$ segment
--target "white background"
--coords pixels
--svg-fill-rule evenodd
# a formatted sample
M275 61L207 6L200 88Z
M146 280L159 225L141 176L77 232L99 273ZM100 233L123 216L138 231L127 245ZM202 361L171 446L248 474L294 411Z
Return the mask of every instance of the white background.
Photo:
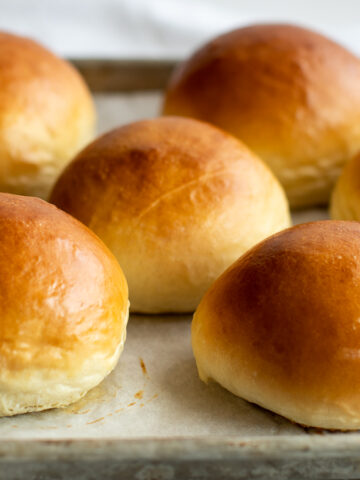
M294 22L309 26L328 34L360 55L360 0L193 0L0 0L0 28L36 38L61 55L75 57L151 58L161 58L176 59L183 57L200 44L215 34L247 23L268 21Z

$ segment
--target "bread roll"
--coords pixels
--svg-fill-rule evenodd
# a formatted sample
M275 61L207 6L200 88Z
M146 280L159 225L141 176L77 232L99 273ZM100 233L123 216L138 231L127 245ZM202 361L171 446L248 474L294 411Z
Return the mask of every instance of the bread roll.
M345 166L332 194L330 208L331 218L339 220L351 220L360 221L360 154L358 154Z
M46 198L55 179L68 161L92 139L94 131L94 107L89 91L77 71L68 63L58 58L32 40L0 32L0 190L19 194L40 196Z
M205 381L214 380L233 393L302 425L331 429L351 430L360 428L360 226L357 222L334 221L329 220L302 224L279 233L261 242L231 266L211 287L202 300L194 316L192 327L192 343L200 378Z
M0 193L0 417L64 406L77 400L98 383L113 369L123 348L128 310L128 294L126 281L116 260L101 241L81 223L54 207L39 199Z
M215 278L241 254L253 245L270 234L288 226L290 221L287 202L282 189L268 168L239 141L216 128L195 120L168 117L138 122L122 127L103 136L82 151L60 176L51 195L51 202L77 218L92 229L107 245L119 260L129 284L132 311L152 313L193 311L205 291Z
M298 207L326 203L342 167L360 147L360 62L356 57L342 47L321 35L297 26L269 24L241 28L216 38L207 44L176 69L169 84L163 109L164 114L189 116L210 122L228 131L242 140L269 165L284 187L292 207Z

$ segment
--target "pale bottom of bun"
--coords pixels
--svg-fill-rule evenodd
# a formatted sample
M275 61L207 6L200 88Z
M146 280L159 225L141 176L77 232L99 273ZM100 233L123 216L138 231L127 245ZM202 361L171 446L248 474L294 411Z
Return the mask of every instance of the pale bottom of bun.
M340 175L345 162L343 156L333 157L335 158L314 160L311 164L292 165L291 168L287 167L277 167L274 165L273 170L283 186L286 192L289 202L291 208L299 209L319 205L328 205L331 192L337 179ZM269 161L270 166L273 162Z
M130 247L119 245L112 241L112 249L124 271L129 285L132 312L144 314L179 313L189 313L195 310L204 294L211 284L230 265L250 248L268 236L289 227L291 223L283 192L280 190L266 194L266 201L257 201L257 205L252 209L252 215L245 216L242 223L237 223L223 238L224 228L216 226L216 221L212 222L211 228L208 226L201 240L183 240L183 246L176 246L175 252L173 246L161 248L157 245L158 252L148 249L143 245L137 244L137 249L130 252L126 257L124 253ZM241 236L235 233L241 231Z
M270 379L263 377L259 374L254 374L258 378L246 374L233 366L227 367L216 356L212 356L210 366L203 364L197 359L197 366L200 379L206 383L215 382L235 395L249 402L282 416L303 427L310 427L318 429L342 431L356 430L360 429L360 410L358 402L327 402L325 398L317 403L305 397L299 398L290 392L283 390ZM222 356L225 363L227 356Z
M90 390L95 387L114 369L123 350L126 337L126 319L121 340L114 354L110 356L102 354L96 355L84 362L83 367L75 375L66 371L48 369L44 368L36 371L29 366L28 370L17 371L10 375L8 371L5 380L0 373L0 417L9 416L58 408L65 407L81 399Z
M360 221L360 199L357 191L346 190L343 183L339 183L335 188L332 195L330 206L330 215L331 219L336 220Z

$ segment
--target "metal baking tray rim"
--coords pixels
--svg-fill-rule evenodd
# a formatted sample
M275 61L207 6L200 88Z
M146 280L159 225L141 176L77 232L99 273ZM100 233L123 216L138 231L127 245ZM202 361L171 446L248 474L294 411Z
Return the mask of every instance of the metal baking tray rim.
M177 461L198 460L237 460L255 458L265 458L280 459L286 457L323 457L339 458L359 456L360 442L360 433L334 433L326 436L319 435L289 436L284 435L277 437L272 436L240 437L226 437L220 436L215 438L183 437L161 438L155 437L124 439L103 438L99 439L56 439L26 440L22 439L8 441L0 439L0 464L4 459L7 463L12 460L23 461L42 459L46 456L47 461L55 461L60 459L73 460L89 460L94 461L106 458L109 460L114 459L118 461L145 460ZM332 436L336 436L336 444L332 444Z

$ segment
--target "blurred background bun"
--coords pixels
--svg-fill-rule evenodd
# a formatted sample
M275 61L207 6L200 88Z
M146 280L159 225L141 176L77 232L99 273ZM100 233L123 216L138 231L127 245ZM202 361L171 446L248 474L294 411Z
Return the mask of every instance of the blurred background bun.
M0 417L64 406L79 399L90 389L98 384L114 367L122 350L125 339L128 308L128 294L126 281L116 260L101 241L81 223L53 206L39 199L0 193L0 319Z
M0 31L0 190L20 194L40 196L46 198L55 179L66 163L83 147L92 139L94 132L94 106L89 92L84 82L76 70L67 62L57 57L41 46L29 39L6 33Z
M293 421L307 426L344 430L360 428L360 288L360 222L320 221L300 225L276 234L257 245L230 267L211 287L202 300L194 316L192 328L192 343L200 377L205 381L214 380L238 396L284 416Z
M213 126L192 119L165 117L141 121L119 128L101 137L80 153L61 175L51 195L51 202L77 218L92 229L107 245L118 259L128 280L132 311L152 313L167 312L189 312L195 309L202 295L219 274L251 246L271 234L288 226L290 222L287 201L281 186L267 167L239 141Z
M360 154L358 154L345 166L339 179L338 180L331 197L330 210L331 218L339 220L351 220L360 221Z
M170 80L163 108L163 114L189 116L210 122L233 134L243 141L269 165L284 187L292 207L298 207L326 203L334 183L342 167L360 147L360 61L344 48L323 36L306 29L289 25L268 24L245 27L220 36L209 42L178 67Z

